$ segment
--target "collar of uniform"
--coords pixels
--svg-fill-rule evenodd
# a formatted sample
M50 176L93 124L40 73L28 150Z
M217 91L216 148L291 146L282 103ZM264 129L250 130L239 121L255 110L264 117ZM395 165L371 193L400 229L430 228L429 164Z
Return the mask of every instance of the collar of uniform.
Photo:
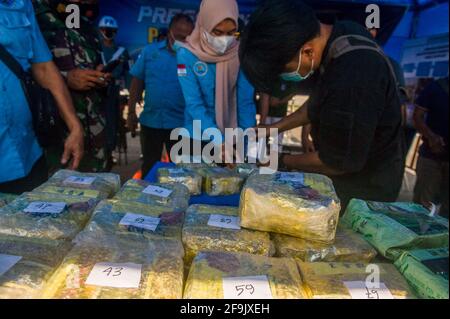
M157 48L161 50L163 49L167 49L168 47L168 41L166 40L164 41L158 42L157 44Z

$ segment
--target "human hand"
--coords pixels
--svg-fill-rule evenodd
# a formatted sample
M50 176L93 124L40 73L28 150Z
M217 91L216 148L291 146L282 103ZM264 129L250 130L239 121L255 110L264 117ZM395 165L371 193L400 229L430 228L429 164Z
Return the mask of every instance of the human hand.
M72 170L76 170L79 166L84 154L84 132L82 127L79 125L71 130L71 131L65 142L64 148L64 152L61 159L61 164L66 165L70 162L69 168Z
M68 72L67 77L67 83L69 87L73 90L78 91L88 91L100 87L104 87L108 85L111 79L111 75L95 70L74 69Z

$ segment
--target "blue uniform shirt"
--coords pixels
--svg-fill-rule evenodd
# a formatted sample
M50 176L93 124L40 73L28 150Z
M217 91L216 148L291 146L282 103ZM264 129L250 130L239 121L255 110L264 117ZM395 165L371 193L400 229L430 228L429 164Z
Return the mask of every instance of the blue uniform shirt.
M4 63L0 61L0 183L16 180L27 176L36 162L42 155L42 151L37 142L32 126L32 119L29 107L19 81ZM52 56L42 36L36 21L33 8L30 0L16 0L14 1L0 1L0 44L17 59L25 70L29 70L31 64L52 61Z
M186 48L181 48L177 51L178 65L178 77L181 84L186 102L185 121L185 127L193 138L193 120L201 120L202 129L202 133L209 128L217 128L216 120L215 105L216 69L216 64L212 63L205 63L200 60ZM256 126L256 107L254 103L254 89L241 71L238 77L237 90L237 109L238 127L245 129Z
M177 60L175 54L168 51L166 41L149 45L145 48L130 72L131 75L145 82L145 103L144 110L140 117L140 123L147 127L158 129L171 129L183 127L184 123L184 117L185 103L179 82L177 78Z

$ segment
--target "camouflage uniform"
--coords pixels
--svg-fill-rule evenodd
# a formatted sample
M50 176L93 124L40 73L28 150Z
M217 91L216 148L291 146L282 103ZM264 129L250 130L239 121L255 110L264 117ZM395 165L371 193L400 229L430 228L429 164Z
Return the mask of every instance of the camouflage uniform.
M77 68L82 69L94 69L101 63L100 58L100 53L101 49L97 32L94 26L82 20L80 29L70 29L66 28L65 23L59 19L58 15L51 10L48 4L48 0L33 0L37 19L42 32L53 55L54 61L65 78L69 71ZM98 172L105 171L110 154L105 148L106 138L106 122L103 108L105 96L104 92L97 90L93 90L86 92L79 92L71 90L71 94L73 99L76 111L82 123L85 130L85 154L79 169L82 171L93 172ZM62 150L56 150L47 150L47 155L52 169L57 168Z

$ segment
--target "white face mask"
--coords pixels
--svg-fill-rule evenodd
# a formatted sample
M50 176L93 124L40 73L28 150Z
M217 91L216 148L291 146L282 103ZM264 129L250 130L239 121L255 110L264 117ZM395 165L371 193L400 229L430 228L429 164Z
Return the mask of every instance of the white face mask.
M234 45L236 41L236 37L234 36L222 36L218 37L214 36L207 32L204 32L205 39L206 39L211 46L216 52L216 53L220 55L224 55L228 50L230 48Z

